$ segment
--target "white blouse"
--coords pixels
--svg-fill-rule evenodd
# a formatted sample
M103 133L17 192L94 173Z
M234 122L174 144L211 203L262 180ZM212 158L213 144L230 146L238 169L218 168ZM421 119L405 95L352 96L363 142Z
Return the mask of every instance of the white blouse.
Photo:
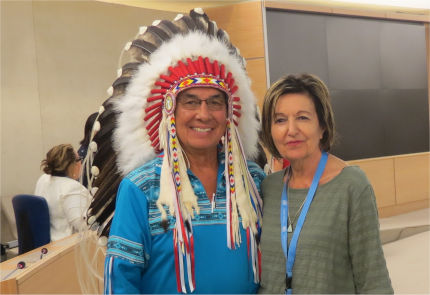
M47 200L50 217L50 229L51 241L56 241L72 234L77 231L86 224L86 223L83 217L85 214L91 200L89 192L86 188L77 181L67 177L52 176L44 173L38 180L36 186L35 195L43 197Z

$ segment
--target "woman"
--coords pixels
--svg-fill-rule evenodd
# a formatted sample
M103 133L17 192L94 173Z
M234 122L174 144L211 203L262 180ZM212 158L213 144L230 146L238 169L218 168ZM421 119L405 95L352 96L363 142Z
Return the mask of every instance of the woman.
M47 200L50 217L50 229L51 241L56 241L77 232L85 223L83 216L89 204L90 198L89 192L76 180L79 178L81 169L81 159L70 144L61 144L49 150L41 165L45 174L40 177L37 182L35 191L35 195L42 196Z
M265 96L262 115L264 144L275 157L288 159L290 167L267 177L262 184L262 191L264 198L264 230L262 236L262 293L393 293L380 240L377 209L373 190L363 171L358 166L348 166L346 162L328 153L332 146L335 132L333 112L330 103L328 89L318 77L307 74L285 76L272 85Z

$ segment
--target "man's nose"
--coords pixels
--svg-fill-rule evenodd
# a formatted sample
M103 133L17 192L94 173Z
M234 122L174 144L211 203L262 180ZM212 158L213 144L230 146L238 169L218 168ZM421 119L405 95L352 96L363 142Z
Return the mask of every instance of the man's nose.
M199 116L203 118L206 118L210 116L210 113L207 102L206 100L201 100L200 103L199 108L197 110Z

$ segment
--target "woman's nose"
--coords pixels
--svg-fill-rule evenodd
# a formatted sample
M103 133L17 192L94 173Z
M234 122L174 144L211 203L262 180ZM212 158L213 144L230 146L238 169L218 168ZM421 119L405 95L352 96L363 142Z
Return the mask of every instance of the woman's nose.
M293 135L297 134L298 130L298 127L295 121L293 120L289 120L288 123L288 135Z

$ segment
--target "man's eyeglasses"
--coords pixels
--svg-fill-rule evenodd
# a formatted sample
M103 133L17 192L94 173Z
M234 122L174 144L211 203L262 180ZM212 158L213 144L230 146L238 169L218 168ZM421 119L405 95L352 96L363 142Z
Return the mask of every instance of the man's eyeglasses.
M212 97L205 100L197 99L199 98L189 97L181 97L178 101L179 103L184 109L189 110L198 110L203 102L205 102L209 111L217 111L224 110L226 107L226 102L224 98L225 97Z

